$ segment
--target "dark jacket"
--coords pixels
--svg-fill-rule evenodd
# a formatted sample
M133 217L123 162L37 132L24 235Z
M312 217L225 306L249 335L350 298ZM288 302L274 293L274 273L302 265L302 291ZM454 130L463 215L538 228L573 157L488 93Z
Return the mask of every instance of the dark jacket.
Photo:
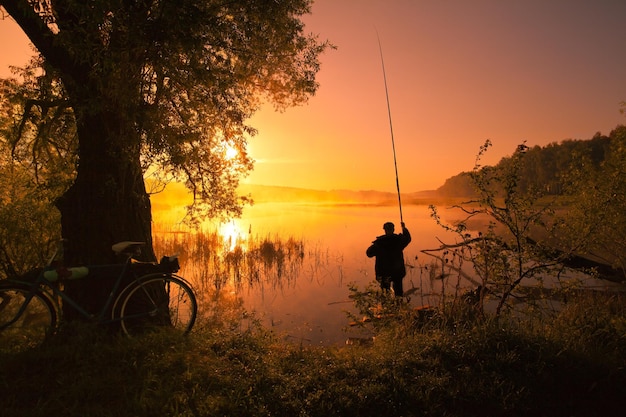
M393 279L403 278L406 274L403 254L403 250L411 241L411 236L408 229L404 228L401 234L380 235L365 252L368 257L376 257L375 268L376 277L389 277Z

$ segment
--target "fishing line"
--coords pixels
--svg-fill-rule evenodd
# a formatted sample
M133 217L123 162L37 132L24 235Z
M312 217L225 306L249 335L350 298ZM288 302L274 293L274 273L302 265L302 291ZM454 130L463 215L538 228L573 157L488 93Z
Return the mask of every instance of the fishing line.
M387 106L391 138L393 154L395 173L396 185L398 197L399 210L400 214L400 222L403 223L402 207L400 189L396 155L394 135L393 131L391 111L389 98L385 68L382 47L380 39L378 32L376 32L377 36L381 60L384 81Z

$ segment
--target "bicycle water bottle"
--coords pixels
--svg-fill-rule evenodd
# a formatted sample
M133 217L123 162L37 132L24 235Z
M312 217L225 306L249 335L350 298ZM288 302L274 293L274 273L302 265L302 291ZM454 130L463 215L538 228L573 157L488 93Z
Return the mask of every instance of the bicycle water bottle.
M89 271L87 267L81 266L83 267L59 268L45 271L43 275L45 279L51 282L54 282L61 279L69 279L69 280L82 278L88 275Z

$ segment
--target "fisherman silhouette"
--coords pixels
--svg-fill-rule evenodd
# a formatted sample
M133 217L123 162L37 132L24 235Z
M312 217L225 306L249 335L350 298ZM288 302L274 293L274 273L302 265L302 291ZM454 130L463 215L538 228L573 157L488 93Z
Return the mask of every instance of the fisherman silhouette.
M375 257L375 268L376 280L379 282L382 289L388 291L393 286L394 295L398 297L403 295L403 287L402 282L406 272L404 261L403 250L411 241L411 236L403 221L401 225L403 233L397 234L394 233L395 227L392 222L386 222L383 226L385 234L377 237L366 251L368 257Z

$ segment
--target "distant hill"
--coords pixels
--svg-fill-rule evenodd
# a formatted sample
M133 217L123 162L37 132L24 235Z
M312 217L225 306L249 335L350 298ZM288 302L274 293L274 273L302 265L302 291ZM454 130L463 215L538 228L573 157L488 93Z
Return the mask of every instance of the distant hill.
M238 188L241 195L250 195L256 203L277 202L292 202L326 204L357 204L380 205L393 205L397 204L397 193L368 190L357 191L349 190L316 190L292 187L287 187L249 184L243 184ZM412 193L402 194L403 202L410 204L436 197L436 191L422 191Z
M381 206L397 204L397 193L368 190L364 191L340 190L315 190L302 188L249 184L241 184L238 190L240 195L251 196L255 203L292 203L315 204L333 204L376 205ZM191 194L181 183L170 183L166 190L155 194L151 196L152 208L156 211L167 211L186 206L192 202ZM422 191L411 193L402 194L402 203L407 204L429 204L436 195L436 191Z

